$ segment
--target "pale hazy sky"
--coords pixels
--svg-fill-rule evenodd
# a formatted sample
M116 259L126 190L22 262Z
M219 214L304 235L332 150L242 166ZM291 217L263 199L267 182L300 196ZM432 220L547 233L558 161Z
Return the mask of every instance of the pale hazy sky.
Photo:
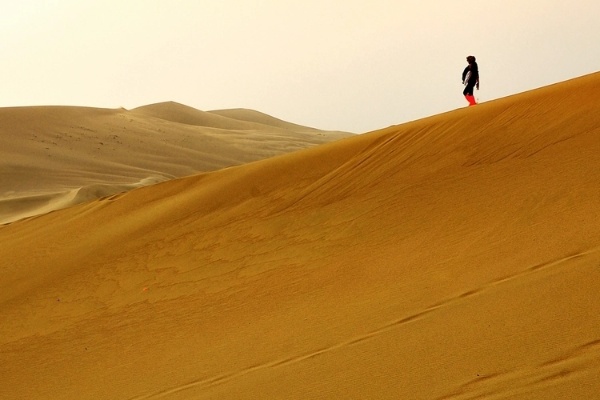
M227 108L251 108L288 121L317 128L365 132L465 106L460 78L468 54L477 56L481 77L480 101L491 100L600 70L600 0L368 0L0 0L0 51L0 107L39 105L76 105L128 109L163 101L176 101L205 111Z

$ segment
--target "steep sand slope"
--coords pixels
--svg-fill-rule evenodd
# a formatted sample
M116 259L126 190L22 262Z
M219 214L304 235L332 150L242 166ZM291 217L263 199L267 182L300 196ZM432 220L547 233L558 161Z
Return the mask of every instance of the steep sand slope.
M533 399L596 398L600 390L600 226L597 222L600 199L600 73L558 85L251 164L164 183L0 227L0 398L18 399L334 399Z
M150 105L129 111L73 107L28 107L0 109L0 223L42 213L169 179L246 163L350 136L348 133L320 131L289 123L278 126L249 122L205 112L173 102ZM235 116L238 110L233 110L230 114Z

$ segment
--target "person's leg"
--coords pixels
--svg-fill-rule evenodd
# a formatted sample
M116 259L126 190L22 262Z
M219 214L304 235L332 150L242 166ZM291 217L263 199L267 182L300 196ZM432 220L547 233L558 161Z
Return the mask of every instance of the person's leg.
M469 106L472 106L477 104L473 94L474 85L467 85L464 90L463 93L465 97L469 103Z

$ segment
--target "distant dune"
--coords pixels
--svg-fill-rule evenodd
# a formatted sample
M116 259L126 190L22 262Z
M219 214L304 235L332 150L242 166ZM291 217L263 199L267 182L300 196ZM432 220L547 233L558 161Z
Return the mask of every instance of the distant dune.
M600 391L600 155L600 73L378 131L226 169L168 181L9 224L0 227L0 398L15 399L445 399L595 399ZM142 117L114 117L115 111L103 111L108 119ZM53 144L39 144L41 154Z
M0 108L0 223L7 222L69 206L79 202L132 189L143 185L254 161L350 136L350 133L321 131L286 122L252 110L225 110L218 113L204 112L178 103L168 102L141 107L130 111L74 107L36 107Z

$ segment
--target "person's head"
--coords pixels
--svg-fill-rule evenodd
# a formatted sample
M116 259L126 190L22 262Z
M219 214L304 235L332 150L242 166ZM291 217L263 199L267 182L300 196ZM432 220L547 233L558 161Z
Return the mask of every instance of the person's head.
M476 60L475 56L469 55L466 59L469 64L471 64L475 62Z

